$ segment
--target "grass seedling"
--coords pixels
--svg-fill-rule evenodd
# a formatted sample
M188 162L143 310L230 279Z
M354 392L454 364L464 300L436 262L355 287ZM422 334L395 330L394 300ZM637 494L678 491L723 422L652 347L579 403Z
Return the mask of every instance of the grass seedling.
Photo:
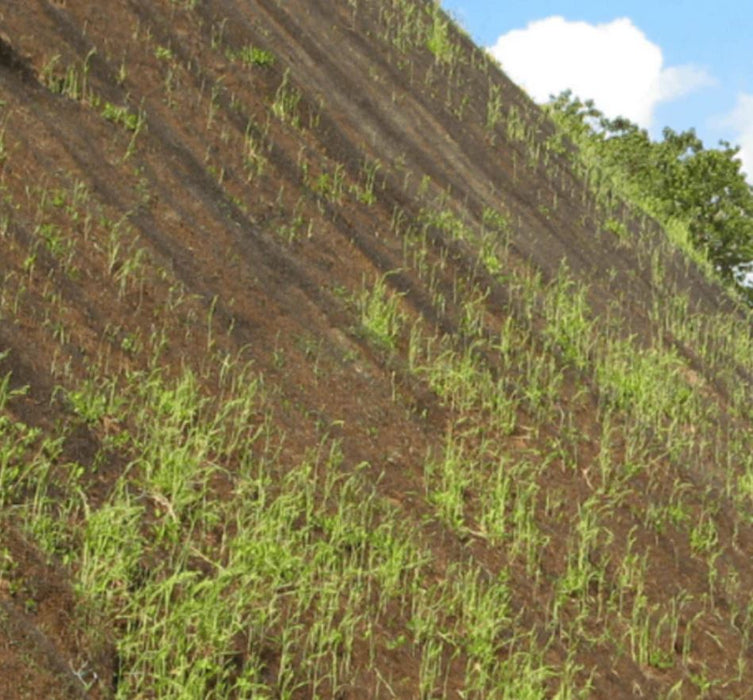
M289 70L286 70L271 106L272 114L280 120L291 125L294 129L299 129L301 124L298 112L298 107L301 99L301 95L297 88L291 85Z
M371 288L366 287L365 282L361 293L356 302L360 317L361 328L365 331L368 337L383 349L391 350L395 348L400 330L403 324L403 316L399 308L401 294L388 291L387 283L388 275L397 273L397 270L379 277Z

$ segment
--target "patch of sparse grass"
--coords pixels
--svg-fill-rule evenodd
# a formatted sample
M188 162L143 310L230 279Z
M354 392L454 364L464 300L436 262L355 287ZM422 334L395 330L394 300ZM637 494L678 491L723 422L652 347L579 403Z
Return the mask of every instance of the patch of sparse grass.
M433 9L432 21L430 33L426 41L427 47L437 60L442 63L450 63L454 58L453 45L450 40L449 35L449 27L448 23L440 9L439 5L435 5Z
M498 84L491 83L489 89L489 94L487 102L486 129L490 134L493 134L497 126L502 120L502 105L501 90Z
M103 105L102 111L102 115L105 119L123 127L127 130L133 132L137 131L140 127L143 119L139 114L134 114L126 107L114 105L108 102Z
M62 57L57 53L49 59L43 68L40 76L43 83L52 91L75 101L88 102L94 98L90 88L89 81L90 64L92 57L96 54L96 50L92 49L80 64L71 64L62 69L59 66Z
M387 281L389 273L377 279L370 289L364 282L364 289L356 300L356 304L359 311L361 326L371 340L384 349L391 350L395 348L398 336L403 323L403 315L399 310L400 294L388 290Z
M271 106L272 115L298 129L301 124L298 108L301 97L300 91L295 86L291 85L289 71L285 71L281 82Z
M239 49L226 49L226 55L229 60L239 62L247 66L252 66L265 68L273 66L275 62L275 56L269 51L253 45L247 45Z

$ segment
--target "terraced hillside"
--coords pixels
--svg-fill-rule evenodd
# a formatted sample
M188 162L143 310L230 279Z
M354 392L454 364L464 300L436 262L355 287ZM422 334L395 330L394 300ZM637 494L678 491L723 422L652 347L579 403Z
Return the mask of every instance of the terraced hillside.
M0 698L18 698L426 698L742 698L751 695L753 550L753 345L748 314L701 263L640 210L622 200L608 173L576 150L533 103L430 2L415 0L29 0L0 5Z

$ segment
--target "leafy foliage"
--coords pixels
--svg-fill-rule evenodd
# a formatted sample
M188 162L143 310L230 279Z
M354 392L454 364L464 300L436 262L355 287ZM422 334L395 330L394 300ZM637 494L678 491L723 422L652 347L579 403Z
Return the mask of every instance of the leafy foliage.
M555 118L578 144L595 151L600 160L627 188L631 196L639 201L665 224L672 220L678 220L687 226L691 242L706 255L723 278L741 283L753 265L753 189L745 180L738 157L739 149L722 140L716 149L707 149L693 129L679 133L667 127L663 130L662 141L652 141L646 130L625 118L608 119L590 100L583 102L566 91L550 101L549 107Z

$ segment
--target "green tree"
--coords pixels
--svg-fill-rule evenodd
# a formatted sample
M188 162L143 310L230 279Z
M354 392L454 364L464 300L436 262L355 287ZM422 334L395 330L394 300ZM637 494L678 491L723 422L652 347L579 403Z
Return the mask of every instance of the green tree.
M716 149L706 149L693 129L679 133L665 127L660 141L652 141L646 130L624 118L607 119L590 100L582 102L567 91L550 101L549 108L553 116L577 144L594 153L624 186L629 196L636 199L661 220L679 219L687 225L692 243L705 253L722 277L741 284L753 266L753 188L747 183L738 157L739 149L722 140Z

